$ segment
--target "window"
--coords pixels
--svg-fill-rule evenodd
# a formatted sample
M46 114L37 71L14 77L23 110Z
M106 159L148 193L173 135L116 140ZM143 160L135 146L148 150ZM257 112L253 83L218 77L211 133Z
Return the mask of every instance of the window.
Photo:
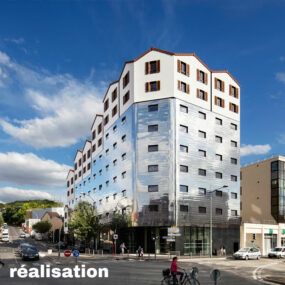
M74 164L74 169L77 170L77 163Z
M96 164L96 160L97 159L93 160L93 164L95 165Z
M197 98L202 99L200 100L208 101L208 93L203 90L199 89L197 89Z
M183 212L188 212L189 208L188 210L188 205L180 205L180 211Z
M90 170L91 166L89 162L87 165L87 170Z
M200 214L206 214L206 207L199 206L198 211Z
M202 157L206 157L206 151L204 150L199 149L198 152L199 156Z
M180 165L180 172L188 173L188 166L182 165Z
M96 137L96 130L93 130L92 135L92 139L93 141Z
M206 138L206 132L199 130L198 132L198 136L201 138Z
M113 199L116 200L117 194L116 192L114 195L113 193Z
M215 118L216 124L218 125L222 125L223 123L222 119L218 118Z
M102 139L101 137L98 141L98 146L99 148L102 144Z
M233 175L231 175L231 181L236 182L237 182L237 176Z
M158 166L159 165L148 165L148 172L158 172L158 168L159 170Z
M100 205L102 205L102 199L100 199L99 202Z
M231 210L231 216L237 216L238 214L237 215L237 210Z
M117 104L112 110L112 117L114 117L117 113Z
M102 169L99 170L99 175L102 175Z
M112 102L114 102L116 100L117 96L117 88L113 90L115 91L112 92Z
M113 128L113 129L114 134L117 130L117 128L116 124Z
M224 82L221 80L217 78L215 78L215 89L220 90L218 91L224 92Z
M109 169L109 165L110 164L106 165L106 171L110 170Z
M222 215L223 212L222 209L218 208L216 208L216 215Z
M190 93L190 89L189 84L184 83L186 82L178 81L178 90L188 94Z
M126 135L123 135L121 138L122 142L125 142L126 140Z
M109 149L108 149L105 151L107 157L108 154L109 156Z
M157 132L158 130L158 125L149 125L148 128L148 132Z
M128 85L129 81L129 72L127 72L125 76L123 78L123 88L124 88Z
M102 131L102 123L99 124L97 130L99 135Z
M197 68L197 81L201 82L205 84L209 83L208 82L207 73L206 73L201 70L198 70Z
M89 149L87 152L87 158L90 158L91 155L91 151Z
M123 105L127 103L129 101L130 97L130 92L128 91L123 97Z
M109 121L109 115L107 115L104 119L104 125L107 125Z
M198 174L201 176L206 176L206 170L204 169L198 169Z
M233 123L231 123L230 126L231 129L236 130L237 130L237 125Z
M122 179L125 179L126 177L126 171L122 172L121 177L122 175Z
M102 155L99 155L99 159L102 159Z
M158 205L149 205L148 207L150 212L158 212Z
M215 141L218 143L222 143L223 139L222 141L222 137L218 136L215 136Z
M148 145L148 152L157 152L158 150L158 145Z
M231 192L231 199L237 199L237 193Z
M126 123L126 117L125 116L121 119L121 123L124 124Z
M235 113L238 113L239 112L239 108L238 105L237 105L233 103L229 103L229 110Z
M123 190L122 192L122 196L125 197L126 197L126 190Z
M220 172L215 172L215 177L218 179L222 179L223 177L222 173ZM217 192L217 191L216 190L216 192Z
M145 74L149 74L158 73L160 72L160 60L155 60L157 61L153 61L147 62L145 64Z
M180 112L184 113L188 113L188 107L183 105L180 105Z
M114 161L113 159L113 164L114 166L117 165L117 159L115 159Z
M159 188L158 189L158 185L148 185L148 192L158 192Z
M200 188L202 187L198 188L199 195L205 196L206 194L206 188Z
M153 112L158 111L158 104L152 104L154 105L149 105L148 108L148 112Z
M70 192L68 190L67 192L67 196L69 197L70 196Z
M180 132L187 133L188 133L188 127L183 125L180 125L180 129L179 127L180 131Z
M102 190L102 184L99 185L99 190Z
M104 112L108 110L107 109L109 108L109 99L107 99L104 103Z
M188 146L182 145L180 145L180 151L186 153L188 153Z
M109 181L110 180L106 181L106 187L110 186L109 185Z
M220 154L216 154L215 156L216 160L221 161L223 160L223 156Z
M189 64L186 64L185 62L178 60L177 63L177 71L180 73L185 74L183 75L189 76L190 72L190 68Z
M198 114L200 119L206 120L206 113L204 113L199 111Z
M109 138L109 133L106 133L105 138L107 141Z
M83 162L87 161L86 160L86 154L84 154L83 157Z
M237 159L235 158L231 158L231 164L237 165Z
M79 177L81 177L81 173L82 174L80 170L79 172Z
M78 164L79 164L79 168L82 164L82 159L80 158Z
M123 154L122 155L122 160L126 160L126 153L125 153Z
M114 176L113 179L113 183L116 183L117 181L117 176Z
M225 103L224 99L223 99L219 97L215 96L215 105L219 106L220 107L224 108L225 104Z
M238 90L239 89L231 85L229 87L229 95L234 97L237 98L239 97Z
M95 152L96 150L96 144L93 144L92 147L92 152Z
M71 182L67 181L67 187L69 187L70 183Z
M160 81L152 81L150 82L146 82L145 85L145 92L150 92L159 91L160 89Z
M113 145L113 149L116 149L117 148L117 144L116 141Z
M233 147L237 147L237 142L235 141L231 141L231 146Z
M187 193L188 191L188 186L186 185L180 185L180 192Z

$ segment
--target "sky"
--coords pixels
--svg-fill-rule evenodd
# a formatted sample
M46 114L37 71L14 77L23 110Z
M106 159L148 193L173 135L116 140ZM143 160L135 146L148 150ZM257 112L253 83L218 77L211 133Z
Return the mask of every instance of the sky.
M90 133L90 128L96 112L100 112L102 107L100 103L109 83L118 79L124 62L135 58L149 48L154 47L175 52L194 52L213 69L228 69L241 84L241 163L245 164L279 154L284 154L285 138L284 110L285 104L285 39L284 22L285 0L179 0L148 0L38 1L0 1L0 201L5 202L21 199L46 198L65 201L65 180L68 169L72 166L76 150L83 147L83 143Z

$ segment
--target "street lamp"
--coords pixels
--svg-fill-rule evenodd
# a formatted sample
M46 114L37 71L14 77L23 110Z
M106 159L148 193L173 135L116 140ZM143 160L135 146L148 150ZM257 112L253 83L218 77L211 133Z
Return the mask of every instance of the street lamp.
M210 197L210 258L212 258L212 232L213 224L212 207L212 201L213 195L212 194L217 191L221 189L224 189L229 187L226 185L223 186L218 188L211 191L209 191Z

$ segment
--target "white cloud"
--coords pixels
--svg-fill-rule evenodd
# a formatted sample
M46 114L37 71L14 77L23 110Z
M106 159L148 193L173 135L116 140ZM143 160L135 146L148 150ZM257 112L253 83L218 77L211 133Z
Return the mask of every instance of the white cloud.
M24 38L20 38L22 37L18 38L5 38L4 41L7 42L13 43L19 45L24 44L25 42Z
M241 156L257 155L266 154L271 151L271 146L268 144L264 144L266 145L242 145L241 148Z
M53 200L52 199L52 195L47 192L34 190L30 190L22 189L11 187L2 187L4 188L0 188L0 201L5 203L9 202L25 200L45 199Z
M17 63L13 61L4 53L0 51L0 62L13 76L17 83L21 85L24 94L30 107L38 114L34 117L23 120L17 120L17 118L4 119L0 119L0 125L4 132L26 144L30 145L36 148L66 147L76 143L81 139L89 135L92 121L96 113L100 113L101 109L101 101L98 89L88 80L81 82L68 74L62 74L52 75L45 70L33 70Z
M276 79L281 82L284 83L285 83L285 72L279 72L277 73L276 74Z
M37 185L49 187L56 187L54 186L65 187L65 180L69 166L63 164L59 164L52 160L48 160L42 159L34 154L30 153L21 154L14 152L10 152L6 153L0 153L0 182L7 182L12 184L25 185Z

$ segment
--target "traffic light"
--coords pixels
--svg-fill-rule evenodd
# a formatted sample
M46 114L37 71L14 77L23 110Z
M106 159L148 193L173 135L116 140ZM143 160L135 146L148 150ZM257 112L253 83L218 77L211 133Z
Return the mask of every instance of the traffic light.
M253 240L257 239L256 238L255 232L253 235Z

